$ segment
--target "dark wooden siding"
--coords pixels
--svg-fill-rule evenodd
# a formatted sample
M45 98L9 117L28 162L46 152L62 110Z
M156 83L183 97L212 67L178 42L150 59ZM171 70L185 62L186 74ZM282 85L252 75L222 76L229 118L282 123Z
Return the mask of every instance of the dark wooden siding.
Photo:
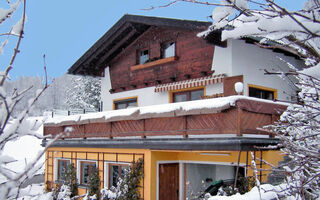
M217 134L236 134L240 136L243 134L260 134L273 135L269 132L263 131L256 129L272 123L279 118L278 115L252 112L234 107L220 113L206 114L190 115L175 117L168 117L133 120L126 120L110 122L93 123L74 125L70 125L73 129L72 133L62 136L66 138L78 138L101 137L106 137L110 138L114 137L137 136L142 137L149 136L172 135L182 135L186 137L190 135ZM55 135L63 132L65 126L44 126L44 135L48 135L50 134Z
M112 60L110 64L110 69L111 81L113 92L118 92L155 85L161 83L166 83L171 82L173 77L177 82L189 78L197 78L203 76L205 71L206 72L210 73L211 69L212 61L214 50L214 46L205 42L202 38L197 37L198 32L179 29L156 27L152 27L141 36L121 53ZM140 49L149 49L149 58L159 58L161 53L160 49L161 43L166 42L167 41L176 41L176 53L177 59L172 62L137 70L130 70L131 67L137 64L137 51ZM185 75L191 75L188 77Z

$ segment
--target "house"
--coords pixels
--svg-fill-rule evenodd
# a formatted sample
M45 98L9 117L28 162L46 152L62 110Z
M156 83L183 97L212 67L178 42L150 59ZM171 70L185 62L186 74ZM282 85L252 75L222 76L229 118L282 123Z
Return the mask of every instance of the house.
M273 123L286 108L287 104L271 101L275 99L290 101L295 99L297 90L289 83L296 80L284 80L278 76L264 76L264 70L289 71L287 61L298 66L303 62L293 53L280 48L262 48L257 43L257 38L247 38L220 42L220 32L212 32L204 38L197 37L198 33L206 30L210 23L194 21L130 15L125 15L109 30L69 69L69 73L103 77L102 88L103 112L69 116L62 118L52 118L44 125L44 134L54 136L65 131L66 127L73 127L72 132L63 136L46 151L46 184L49 189L62 175L67 165L72 163L76 166L81 195L85 193L89 175L93 166L98 168L102 187L115 186L117 178L123 176L121 172L141 157L144 161L144 178L141 184L141 196L147 200L181 200L189 196L191 191L196 192L204 185L208 185L217 180L235 179L240 174L244 176L252 176L251 160L256 160L258 171L258 176L261 182L267 182L271 167L261 160L276 165L284 159L278 150L267 150L259 147L278 144L273 133L256 128ZM238 81L243 83L243 90L236 92L233 87Z

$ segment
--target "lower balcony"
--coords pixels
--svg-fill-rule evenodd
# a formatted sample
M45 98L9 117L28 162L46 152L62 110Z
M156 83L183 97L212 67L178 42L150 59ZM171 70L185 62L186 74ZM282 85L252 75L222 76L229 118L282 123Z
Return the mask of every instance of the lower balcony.
M184 139L191 138L222 137L251 137L258 137L272 138L274 135L270 132L264 131L258 128L274 123L278 119L281 113L286 109L286 105L270 101L240 96L231 96L221 98L201 100L195 101L134 108L96 113L77 115L59 118L52 118L47 121L44 126L44 135L53 137L58 134L63 133L62 139L72 138L85 139L105 138L112 139L119 139L134 138L142 139L168 137L175 137ZM66 133L65 131L67 127L71 127L73 131Z

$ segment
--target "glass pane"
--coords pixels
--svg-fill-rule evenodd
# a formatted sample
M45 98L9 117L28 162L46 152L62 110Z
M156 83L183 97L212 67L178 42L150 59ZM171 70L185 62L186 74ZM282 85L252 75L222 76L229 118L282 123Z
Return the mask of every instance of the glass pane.
M150 59L149 58L148 50L145 50L140 52L139 60L139 64L142 64L147 63L145 62Z
M59 160L58 163L58 180L61 180L65 178L64 176L65 176L67 170L69 165L70 165L70 162L66 160Z
M116 109L125 109L127 107L127 103L125 102L121 102L123 103L116 103Z
M128 107L136 107L136 101L131 101L133 102L128 102Z
M190 98L191 102L193 100L200 100L201 98L202 95L203 97L203 90L197 90L195 91L191 91L191 98L190 96L191 100Z
M187 101L187 94L185 93L181 93L183 94L174 94L174 102L180 102Z
M87 184L88 184L89 180L89 164L87 163L82 163L82 183Z
M117 182L119 177L119 166L113 165L111 165L110 170L110 186L114 186L115 187L117 186Z
M274 93L273 91L261 90L263 89L251 88L250 86L249 91L249 96L252 97L260 98L265 99L273 100L274 98Z
M176 43L172 42L170 43L169 43L165 45L164 44L164 48L163 57L166 58L170 57L175 56L175 44Z
M130 166L121 166L121 177L123 178L128 171L129 167Z

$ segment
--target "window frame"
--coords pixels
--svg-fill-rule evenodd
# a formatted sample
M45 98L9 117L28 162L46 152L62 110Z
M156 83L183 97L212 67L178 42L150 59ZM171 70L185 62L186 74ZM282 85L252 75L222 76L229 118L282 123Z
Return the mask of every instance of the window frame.
M78 178L79 185L84 186L86 186L90 183L83 183L83 165L81 164L85 163L89 163L93 164L94 163L97 170L99 170L97 165L97 161L89 160L78 160L78 171L77 175L78 174L77 178ZM89 165L89 169L88 176L90 176L90 173L91 165Z
M248 84L248 95L249 97L253 97L255 96L250 96L250 88L253 88L258 90L265 91L273 93L273 97L272 101L273 100L277 99L277 89L273 88L266 87L252 84ZM267 99L265 100L269 100L271 99ZM257 98L259 97L254 97ZM262 99L261 97L260 99Z
M163 59L173 57L177 56L176 55L176 41L172 40L164 42L163 41L160 45L160 58ZM169 56L165 56L165 51L168 47L166 49L165 47L166 45L171 44L172 43L174 44L174 48L173 55ZM171 45L168 46L170 47Z
M148 62L149 59L150 61L150 52L149 48L144 48L142 49L138 49L136 55L136 64L139 65L144 64ZM141 53L145 51L148 51L148 59L143 63L141 63Z
M62 161L65 162L69 162L69 166L70 165L72 164L71 159L63 158L55 158L55 164L54 168L55 166L55 171L54 176L55 176L54 180L58 182L60 181L64 181L61 179L59 178L61 178L59 174L60 170L60 165L58 164Z
M127 103L127 104L126 108L122 108L124 109L128 108L128 103L129 103L135 100L136 102L136 107L138 107L138 96L134 96L132 97L128 97L116 99L113 100L113 110L120 110L122 109L118 109L118 103L128 102Z
M132 163L128 162L129 163L125 162L105 162L105 166L103 167L105 167L104 182L104 187L106 188L110 188L111 184L111 172L110 167L113 166L128 166L128 168L130 167Z
M174 98L176 94L190 93L186 96L189 96L189 100L187 99L186 101L182 101L182 102L191 101L191 92L193 91L197 91L201 90L203 91L203 95L200 96L204 96L206 95L206 91L204 85L203 87L199 87L189 88L178 90L169 91L169 102L172 103L178 103L173 100L176 98Z

